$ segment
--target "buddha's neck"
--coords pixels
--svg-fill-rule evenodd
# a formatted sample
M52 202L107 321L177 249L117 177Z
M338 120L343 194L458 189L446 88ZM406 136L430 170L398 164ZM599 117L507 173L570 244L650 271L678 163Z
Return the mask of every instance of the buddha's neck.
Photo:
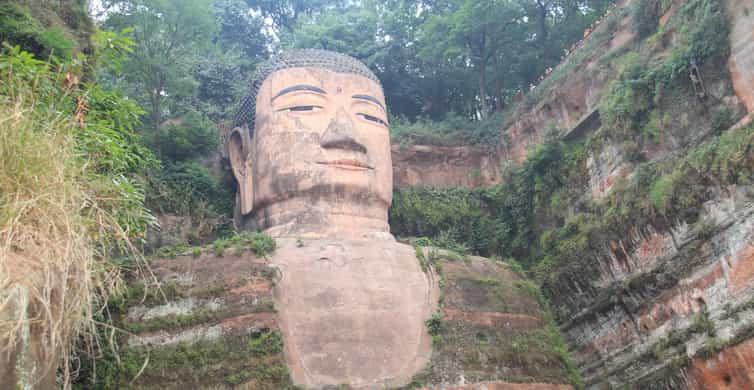
M331 238L342 238L355 239L377 235L389 235L389 226L387 222L387 206L382 203L374 201L332 202L321 199L293 198L273 203L254 211L250 219L254 228L264 231L274 237Z

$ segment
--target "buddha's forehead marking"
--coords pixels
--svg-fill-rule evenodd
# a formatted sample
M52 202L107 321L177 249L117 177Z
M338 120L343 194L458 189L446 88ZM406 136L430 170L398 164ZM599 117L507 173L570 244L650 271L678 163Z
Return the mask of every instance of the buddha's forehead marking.
M243 100L234 120L234 127L247 127L253 136L257 95L262 84L276 71L293 68L314 69L323 69L339 73L359 75L376 83L380 97L362 93L354 94L353 99L375 100L384 109L384 104L379 100L382 96L382 90L379 80L368 67L356 59L347 55L318 49L299 49L284 52L263 63L258 67L249 92ZM302 79L310 81L287 86L280 91L272 92L278 94L306 90L313 92L327 92L316 82L316 78L308 72L302 72ZM294 89L286 91L286 87Z

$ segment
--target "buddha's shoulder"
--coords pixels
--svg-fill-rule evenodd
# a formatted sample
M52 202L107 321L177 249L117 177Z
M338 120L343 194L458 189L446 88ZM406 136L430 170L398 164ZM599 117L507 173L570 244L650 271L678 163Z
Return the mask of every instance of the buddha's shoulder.
M415 257L415 250L413 246L409 244L397 241L393 237L388 235L386 236L372 236L355 239L323 238L294 238L288 237L280 238L276 238L277 246L276 252L281 252L298 251L310 253L324 251L331 251L340 252L348 250L365 250L388 251L398 253L402 255L407 254Z

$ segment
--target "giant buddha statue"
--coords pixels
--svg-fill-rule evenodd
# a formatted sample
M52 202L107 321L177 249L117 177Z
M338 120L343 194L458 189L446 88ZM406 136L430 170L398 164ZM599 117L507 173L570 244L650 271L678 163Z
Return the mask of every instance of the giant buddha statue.
M230 164L237 183L235 222L240 230L263 230L278 240L278 248L269 260L280 273L274 291L285 347L286 360L295 383L307 387L347 384L354 388L380 388L403 385L428 362L432 343L424 325L434 309L436 290L429 275L423 272L412 248L396 242L389 232L387 212L392 200L392 171L387 109L379 80L364 64L349 56L322 50L293 50L282 53L259 67L248 96L244 99L226 143Z

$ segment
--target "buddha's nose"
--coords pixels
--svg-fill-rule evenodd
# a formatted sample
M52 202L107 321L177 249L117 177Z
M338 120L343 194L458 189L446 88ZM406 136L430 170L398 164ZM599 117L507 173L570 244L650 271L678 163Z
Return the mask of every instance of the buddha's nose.
M320 145L326 149L339 149L350 150L363 153L367 151L365 146L355 138L355 125L344 110L339 109L334 117L329 124L320 141Z

